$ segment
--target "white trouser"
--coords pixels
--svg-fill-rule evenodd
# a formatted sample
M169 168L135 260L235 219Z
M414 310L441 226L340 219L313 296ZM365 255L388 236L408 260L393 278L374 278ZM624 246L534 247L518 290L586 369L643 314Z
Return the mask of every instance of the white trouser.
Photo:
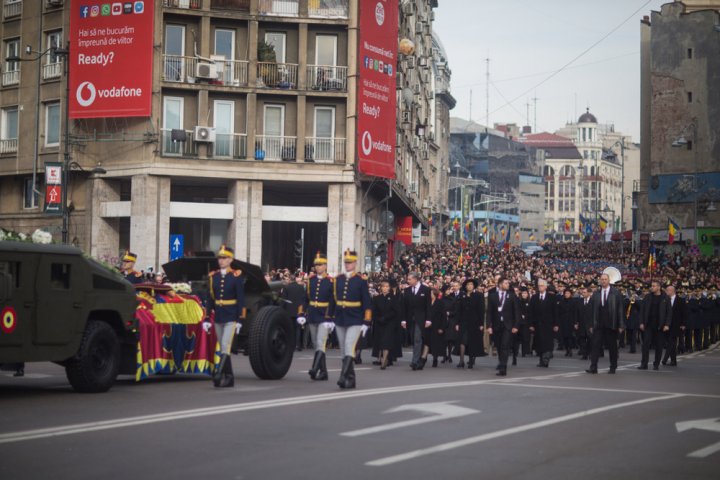
M328 328L322 324L308 324L310 332L316 351L321 351L324 353L326 350L327 339L330 333Z
M218 341L220 344L220 352L226 354L230 354L231 350L232 343L234 336L237 322L222 323L224 324L215 323L215 328Z
M355 349L358 341L362 332L362 326L356 326L344 327L336 326L336 330L341 352L341 357L350 356L355 357L356 352Z

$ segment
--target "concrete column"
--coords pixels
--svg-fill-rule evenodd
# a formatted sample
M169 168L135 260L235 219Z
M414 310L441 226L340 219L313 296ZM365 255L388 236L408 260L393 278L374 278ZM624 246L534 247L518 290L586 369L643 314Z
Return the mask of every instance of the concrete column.
M262 115L262 112L258 111L257 94L255 93L251 93L247 95L246 133L247 135L247 159L255 159L255 140L257 133L257 120L258 116Z
M302 95L297 97L297 120L296 124L297 146L297 162L305 162L305 148L306 126L306 117L307 107L306 96Z
M328 237L327 241L328 249L328 268L330 272L340 273L342 265L342 255L346 248L357 250L359 255L362 246L358 242L359 236L356 232L357 222L356 208L357 190L354 184L330 184L328 190Z
M105 219L100 216L103 202L112 202L120 200L120 189L119 182L110 181L99 178L90 179L88 187L90 195L90 200L86 211L87 221L90 227L88 242L86 249L94 257L110 263L116 263L119 251L119 222L118 218Z
M229 224L227 243L235 249L236 258L255 264L260 265L262 258L262 216L263 194L263 183L255 181L236 181L230 186L228 201L235 206L235 213L234 218Z
M137 175L132 177L131 186L130 249L139 256L137 268L144 269L149 266L153 266L157 270L162 262L168 261L169 253L169 225L170 181L169 177L161 177L146 175Z
M298 87L299 91L304 91L306 87L306 73L308 61L308 24L302 22L299 26L299 32L298 45L299 53L298 60L299 58L298 67Z
M349 0L348 56L348 70L347 89L348 95L347 100L346 137L346 164L351 165L355 163L356 156L357 114L358 72L357 68L358 64L357 53L358 49L359 13L359 0Z

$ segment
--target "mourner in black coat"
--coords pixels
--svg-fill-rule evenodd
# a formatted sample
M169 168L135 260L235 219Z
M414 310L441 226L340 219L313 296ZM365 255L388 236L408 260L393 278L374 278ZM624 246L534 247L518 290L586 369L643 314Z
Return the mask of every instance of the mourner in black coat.
M572 357L573 337L575 326L578 322L578 304L570 288L567 288L563 293L562 297L558 302L558 321L560 328L561 335L566 357Z
M458 343L459 337L459 331L455 328L459 323L457 312L457 304L462 296L461 285L457 282L452 282L451 286L446 292L442 299L447 315L448 323L447 330L445 334L445 339L447 346L447 352L445 357L442 362L445 363L452 363L452 352Z
M465 368L464 355L467 354L469 358L467 368L473 368L475 357L484 355L483 342L484 318L484 299L483 295L475 291L476 285L476 281L472 279L467 279L463 285L463 293L455 304L456 312L458 323L455 327L459 335L459 352L460 360L456 368Z
M428 354L433 354L432 368L437 368L439 357L444 356L446 347L445 334L447 330L447 315L444 303L441 298L440 290L436 289L431 289L431 326L426 329L425 336L427 342L424 346L422 357L423 363L427 361Z
M394 348L401 319L402 309L401 311L400 300L392 291L389 282L383 281L380 285L380 291L382 292L373 299L373 336L374 346L378 351L382 370L386 369L389 360L390 351Z
M411 272L408 276L409 287L405 289L404 296L404 308L405 318L401 324L403 328L407 328L412 332L413 346L413 356L410 367L414 370L423 370L424 364L421 359L423 340L423 334L430 323L430 316L431 296L429 287L421 283L418 273Z
M669 332L672 319L672 312L669 299L662 290L660 280L653 280L651 284L651 292L643 299L641 324L640 329L643 333L643 340L641 364L638 369L645 370L648 368L649 358L649 351L652 347L655 351L655 355L653 365L654 370L658 370L664 347L665 334Z
M582 358L583 360L587 360L590 352L590 332L592 325L592 305L591 301L592 293L588 287L582 287L580 291L581 297L578 301L578 317L576 325L576 330L578 341L579 350L578 353Z
M557 310L557 300L555 295L547 291L547 281L541 278L538 282L538 293L532 296L530 304L530 319L531 331L535 333L534 342L535 348L540 358L538 366L547 368L552 357L552 353L554 346L554 334L559 330Z
M608 347L610 364L609 373L616 373L618 358L618 335L625 330L625 320L623 296L618 290L610 285L609 275L603 273L600 277L600 288L592 295L593 314L592 339L593 345L590 368L585 371L596 375L598 358L604 346Z
M507 373L507 362L511 348L512 336L518 333L521 321L520 308L518 299L514 292L510 289L510 281L506 278L500 278L498 285L498 290L488 296L488 314L489 322L488 331L491 335L495 335L496 346L498 350L499 362L497 376L505 376Z
M686 326L686 313L687 305L685 299L677 295L675 286L670 285L666 287L666 293L670 301L671 313L671 322L670 329L667 333L665 354L661 364L666 365L670 359L669 366L677 366L677 357L678 341L681 332L685 330Z

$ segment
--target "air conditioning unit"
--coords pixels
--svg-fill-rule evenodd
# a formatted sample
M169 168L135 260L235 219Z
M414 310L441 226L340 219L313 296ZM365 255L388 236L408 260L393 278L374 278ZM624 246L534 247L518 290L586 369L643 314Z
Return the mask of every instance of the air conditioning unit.
M435 20L435 12L433 11L430 12L430 17L429 17L431 22Z
M424 160L428 160L429 158L429 150L426 148L428 147L424 147L421 153L421 159Z
M419 58L419 66L425 68L429 67L428 66L428 58L425 56L423 56Z
M421 87L419 83L415 83L413 86L413 93L419 95L421 92Z
M402 111L402 123L411 123L411 113L409 110L406 110Z
M429 199L424 199L422 203L422 208L425 209L430 209L431 207L431 203Z
M216 138L216 133L214 128L205 126L196 126L194 130L194 142L204 142L211 143L215 142Z
M422 32L424 28L422 22L416 22L415 25L415 32L418 33Z
M413 15L415 12L415 5L413 1L408 1L404 3L403 3L402 7L404 15Z
M396 75L396 86L397 90L401 90L403 88L404 80L404 76L402 72L397 72Z
M196 64L196 69L195 74L196 78L209 79L217 79L218 75L217 64L204 62L200 62Z
M415 68L415 58L414 56L410 56L406 58L406 61L407 69L411 69Z
M414 193L413 194L417 193L417 183L415 182L411 182L409 188L410 193Z

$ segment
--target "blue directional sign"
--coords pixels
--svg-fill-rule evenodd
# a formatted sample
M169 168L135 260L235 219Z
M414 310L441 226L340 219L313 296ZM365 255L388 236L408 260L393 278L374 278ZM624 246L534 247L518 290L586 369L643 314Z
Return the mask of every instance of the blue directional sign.
M184 235L170 235L170 261L175 260L184 257Z

